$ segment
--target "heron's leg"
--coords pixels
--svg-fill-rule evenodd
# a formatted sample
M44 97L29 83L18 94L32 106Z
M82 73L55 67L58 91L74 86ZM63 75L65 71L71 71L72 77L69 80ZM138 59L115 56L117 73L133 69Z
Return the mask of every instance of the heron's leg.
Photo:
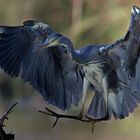
M84 112L84 108L86 101L87 97L87 93L89 85L90 84L88 80L84 77L83 86L83 90L82 103L80 111L79 118L81 118L82 120Z
M108 79L107 81L108 76L107 75L103 77L102 82L102 86L104 91L103 95L104 93L104 97L106 105L106 109L107 111L108 101L108 96L109 90L108 83Z

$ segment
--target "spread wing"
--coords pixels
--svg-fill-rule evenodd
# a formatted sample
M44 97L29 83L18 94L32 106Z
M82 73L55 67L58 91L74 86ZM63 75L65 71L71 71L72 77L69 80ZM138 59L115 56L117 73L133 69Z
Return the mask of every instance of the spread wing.
M93 98L87 113L89 117L96 118L94 119L106 120L110 119L112 114L113 114L116 119L123 119L129 115L129 113L133 112L137 105L140 101L140 57L139 58L140 52L140 9L135 6L132 8L132 12L130 25L127 33L124 38L120 39L122 40L117 41L111 45L105 46L100 48L100 51L102 55L106 61L106 64L110 66L107 68L103 67L107 72L107 76L106 74L107 80L103 83L109 88L107 93L107 98L104 97L104 94L100 93L95 93L95 95Z
M44 42L47 37L53 30L46 24L40 22L34 21L27 21L23 23L23 26L10 27L4 26L0 26L0 65L2 69L12 77L16 77L20 76L24 81L30 83L49 103L63 110L70 108L71 104L77 105L82 95L82 85L83 75L82 68L69 59L68 55L65 49L61 46L44 49L36 49L41 46Z
M139 19L140 14L140 10L139 8L134 6L132 10L131 21L131 23L128 31L121 43L116 43L113 48L109 49L107 54L106 57L108 62L114 71L117 77L117 79L113 81L114 77L112 76L113 77L109 80L113 80L109 82L116 82L118 93L118 94L111 95L110 93L109 97L109 106L111 106L113 112L115 117L121 119L127 116L128 116L129 112L133 112L135 107L137 107L137 103L139 103L140 101L140 73L139 75L140 69L140 56L139 58L140 52L140 17Z

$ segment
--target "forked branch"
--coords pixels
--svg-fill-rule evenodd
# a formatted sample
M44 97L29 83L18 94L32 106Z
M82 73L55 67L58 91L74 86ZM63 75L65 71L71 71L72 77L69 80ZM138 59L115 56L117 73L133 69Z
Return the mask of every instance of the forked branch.
M78 116L70 115L65 115L57 113L53 111L46 107L45 110L47 111L43 111L39 110L39 112L44 114L47 115L57 118L56 119L54 122L52 127L54 128L58 122L58 120L63 118L66 119L70 119L77 120L88 123L92 123L92 134L94 130L94 124L99 120L95 120L90 118L86 116L84 117L87 119L82 118Z

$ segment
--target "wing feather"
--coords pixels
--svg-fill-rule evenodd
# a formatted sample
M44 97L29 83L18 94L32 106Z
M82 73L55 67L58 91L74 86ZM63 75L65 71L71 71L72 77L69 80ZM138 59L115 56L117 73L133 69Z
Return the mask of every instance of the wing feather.
M50 104L54 105L63 110L70 108L72 104L78 105L78 101L79 102L82 95L83 70L82 67L76 64L71 60L69 58L67 53L63 47L59 46L51 48L36 50L42 44L43 44L48 35L52 31L50 27L46 24L40 22L32 21L26 21L23 26L11 27L4 26L0 26L0 64L1 68L11 76L14 77L20 76L24 81L30 83Z
M107 53L106 58L111 67L115 72L117 75L118 82L122 84L118 84L118 88L123 94L118 93L118 95L114 95L117 97L111 99L112 101L110 105L110 106L114 104L114 101L117 101L116 104L116 114L114 111L114 116L116 116L116 118L121 118L121 119L127 116L128 116L128 114L134 111L134 108L136 108L138 103L140 103L140 78L139 74L140 68L140 59L139 55L140 51L140 42L139 21L140 19L135 18L140 15L136 15L132 14L131 23L128 31L126 35L121 43L116 43L113 48L109 49ZM116 98L118 98L118 102L116 99ZM121 101L122 97L124 99ZM125 87L124 85L123 83L125 83Z

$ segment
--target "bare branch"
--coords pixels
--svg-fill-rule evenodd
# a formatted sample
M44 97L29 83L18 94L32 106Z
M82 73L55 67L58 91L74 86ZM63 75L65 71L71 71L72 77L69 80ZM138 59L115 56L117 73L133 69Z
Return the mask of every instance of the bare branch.
M8 115L12 112L14 108L18 103L14 103L6 112L2 117L0 120L0 127L1 127L5 126L3 125L5 120L8 120Z
M39 112L44 114L47 115L51 116L56 118L55 122L53 124L53 129L55 127L59 119L63 118L66 119L66 118L69 119L78 120L84 122L91 123L89 122L94 122L94 124L96 120L94 120L85 116L87 119L84 119L79 116L69 115L65 115L56 113L48 108L46 106L45 110L47 111L43 111L39 110Z
M14 140L14 134L6 134L6 133L3 129L4 125L4 121L7 120L8 120L8 115L12 112L14 108L18 103L14 103L6 112L2 117L0 120L0 140Z

